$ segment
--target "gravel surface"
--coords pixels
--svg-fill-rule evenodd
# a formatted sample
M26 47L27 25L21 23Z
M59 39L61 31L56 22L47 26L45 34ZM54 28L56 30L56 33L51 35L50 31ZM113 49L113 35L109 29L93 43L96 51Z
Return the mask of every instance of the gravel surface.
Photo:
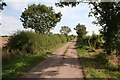
M77 80L81 79L79 80L83 79L84 80L84 77L82 67L80 64L76 50L76 41L72 41L70 42L56 50L53 54L54 55L48 58L42 62L40 62L37 66L32 69L27 73L23 76L21 77L24 78L74 78L74 80Z

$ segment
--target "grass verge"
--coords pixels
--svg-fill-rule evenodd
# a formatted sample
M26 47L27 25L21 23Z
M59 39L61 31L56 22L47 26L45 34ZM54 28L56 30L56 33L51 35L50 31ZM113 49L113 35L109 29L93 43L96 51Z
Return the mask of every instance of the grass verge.
M12 59L3 60L2 67L3 67L2 70L2 76L3 80L10 80L10 77L12 79L13 78L17 78L23 75L25 75L23 74L29 71L29 70L35 66L40 62L42 61L50 55L51 55L51 54L53 51L67 43L68 42L57 45L54 49L53 47L51 50L44 52L40 52L37 54L33 54L25 55L21 56L23 55L14 58Z
M86 79L93 80L107 80L105 79L109 78L109 80L119 80L120 78L120 73L117 68L111 68L113 69L109 68L107 57L109 56L99 52L102 50L98 50L94 52L90 52L86 50L84 49L86 48L81 48L77 47L77 51L80 59L80 63L83 65L83 69L85 76Z
M43 60L46 56L45 52L43 56L43 54L27 55L21 56L16 58L12 60L7 61L9 60L3 61L3 63L2 68L3 66L2 71L3 69L2 76L4 78L17 78L23 74L38 63L39 61Z

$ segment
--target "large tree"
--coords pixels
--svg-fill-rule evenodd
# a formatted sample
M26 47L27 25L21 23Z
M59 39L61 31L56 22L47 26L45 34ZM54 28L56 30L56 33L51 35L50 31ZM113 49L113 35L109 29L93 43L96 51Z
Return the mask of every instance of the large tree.
M67 36L71 31L71 29L67 26L62 26L60 30L60 33L66 35Z
M83 25L79 23L79 24L75 26L77 27L73 29L75 29L78 36L79 37L83 38L87 33L85 25Z
M77 35L77 40L79 43L79 47L83 47L85 43L84 42L84 37L85 37L87 33L85 25L83 25L79 23L80 24L76 25L77 26L73 29L75 29L78 36Z
M23 23L24 28L31 28L35 30L35 32L42 33L42 34L47 33L49 33L51 29L53 29L56 25L61 19L62 14L59 12L60 13L55 13L55 12L52 7L48 7L45 5L37 4L39 5L33 4L32 5L28 5L28 7L27 9L26 7L24 13L23 11L20 19Z
M119 44L116 44L116 41L118 37L116 35L118 34L120 23L120 9L119 11L120 6L118 2L106 2L108 3L104 2L91 2L90 5L91 3L93 7L91 8L91 12L96 19L96 22L93 23L98 24L101 26L102 26L102 28L100 32L102 33L105 41L104 45L105 51L108 53L106 54L111 54L116 48L115 46Z

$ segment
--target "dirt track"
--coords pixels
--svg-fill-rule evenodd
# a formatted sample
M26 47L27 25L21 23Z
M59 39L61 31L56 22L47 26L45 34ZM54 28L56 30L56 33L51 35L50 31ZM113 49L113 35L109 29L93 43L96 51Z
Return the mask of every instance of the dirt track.
M78 57L76 53L76 43L77 42L74 41L70 42L65 45L54 52L52 57L47 58L47 59L40 63L26 74L21 78L74 78L74 80L76 80L80 78L81 78L85 77L83 76L82 67L80 64Z

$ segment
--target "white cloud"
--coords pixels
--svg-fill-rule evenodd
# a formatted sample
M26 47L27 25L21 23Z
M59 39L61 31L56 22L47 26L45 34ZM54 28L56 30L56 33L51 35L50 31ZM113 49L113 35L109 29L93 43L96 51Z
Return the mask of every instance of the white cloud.
M21 11L25 10L23 9L27 7L28 3L29 2L9 2L8 1L7 6L11 8L15 11L23 12Z
M71 34L77 35L76 31L72 28L71 29Z
M54 6L56 5L54 5L55 3L55 2L47 0L48 1L42 0L38 1L40 0L10 0L12 1L8 0L5 0L5 2L6 2L8 6L10 6L13 10L23 12L24 11L24 7L25 8L29 5L27 4L31 4L36 3L34 4L42 3L46 3L47 5ZM51 4L52 4L53 5L51 5Z
M11 16L2 16L2 24L5 25L7 23L16 24L20 24L20 22L15 18Z
M63 18L70 19L76 19L80 17L76 14L74 13L78 10L74 8L74 9L69 7L65 7L63 8L55 8L56 10L61 12L63 14Z
M82 14L83 16L85 12L87 14L89 10L87 9L89 9L87 4L79 4L81 5L77 5L76 7L70 7L66 6L63 8L58 7L54 7L54 8L57 12L61 12L63 14L63 18L70 19L75 19L73 20L77 19L80 19L81 16L79 15ZM81 12L82 13L80 13L80 12Z
M1 27L2 29L2 33L0 34L5 35L9 35L18 30L23 30L23 28L20 22L20 21L13 17L9 16L3 16L2 19Z

